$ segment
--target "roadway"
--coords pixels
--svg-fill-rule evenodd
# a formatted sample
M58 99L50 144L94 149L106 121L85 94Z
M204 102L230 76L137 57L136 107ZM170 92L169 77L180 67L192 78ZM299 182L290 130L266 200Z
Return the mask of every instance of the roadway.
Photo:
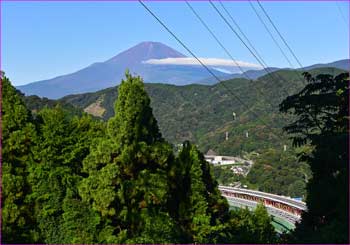
M291 198L277 195L254 190L244 189L232 187L223 186L219 186L219 190L225 190L231 192L245 194L265 198L271 200L280 202L290 206L292 206L301 210L306 210L307 208L305 203L301 201L295 200Z
M226 197L230 205L238 208L247 207L254 210L258 203L257 201L245 199L239 197L229 196L229 193L244 194L250 196L257 197L261 199L268 200L283 204L298 210L303 211L307 209L305 203L288 197L252 190L223 186L219 186L219 190L223 192L222 193L224 197ZM283 220L288 223L288 227L292 229L295 227L296 222L300 221L300 215L282 209L271 205L265 205L268 213L274 217L278 219ZM228 195L225 195L224 191L226 191Z

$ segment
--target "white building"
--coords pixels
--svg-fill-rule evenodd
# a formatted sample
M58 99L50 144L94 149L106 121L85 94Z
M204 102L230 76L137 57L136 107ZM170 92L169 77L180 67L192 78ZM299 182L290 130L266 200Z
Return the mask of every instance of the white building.
M205 157L206 161L215 165L220 165L235 164L237 161L233 158L235 157L223 156L213 156L205 155Z
M206 155L204 155L206 161L212 164L217 165L221 165L238 164L242 164L247 167L249 168L253 165L253 161L244 159L238 157L228 156L221 156L216 154L216 152L209 150Z

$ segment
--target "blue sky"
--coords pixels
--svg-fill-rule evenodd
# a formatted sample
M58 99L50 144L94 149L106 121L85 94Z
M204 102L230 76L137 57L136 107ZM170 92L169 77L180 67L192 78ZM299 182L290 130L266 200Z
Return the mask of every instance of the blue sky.
M143 41L159 41L185 54L189 55L145 10L138 2L2 2L1 11L1 68L15 85L19 85L70 73L96 62L104 61L132 46ZM325 63L349 57L349 34L347 26L349 22L349 2L301 2L261 2L304 66L316 63ZM195 17L184 2L151 2L146 3L199 57L216 58L228 58ZM283 57L255 15L248 2L223 2L269 66L287 67L288 63ZM235 59L252 63L258 63L255 59L229 29L212 8L208 2L195 2L191 4L207 22L231 53Z

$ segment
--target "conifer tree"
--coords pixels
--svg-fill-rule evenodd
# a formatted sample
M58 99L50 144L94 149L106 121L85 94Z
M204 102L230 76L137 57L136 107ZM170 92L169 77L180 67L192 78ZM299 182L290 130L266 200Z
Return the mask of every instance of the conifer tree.
M210 243L225 242L227 230L225 224L229 221L228 205L226 200L222 197L220 192L217 187L217 183L214 179L208 162L206 162L202 154L198 151L196 147L188 142L185 142L179 156L178 165L180 169L178 170L177 181L179 184L177 192L179 193L177 199L179 201L178 208L180 222L184 231L187 231L187 236L190 237L190 242L203 243Z
M11 243L15 243L34 242L32 235L33 216L30 212L31 208L26 201L27 196L30 192L30 188L27 182L28 166L34 162L32 149L35 145L36 135L35 128L32 122L30 111L28 111L15 88L10 83L9 79L2 74L1 80L2 84L2 186L2 242Z
M169 186L167 178L168 169L173 165L174 159L170 145L165 143L160 133L150 105L150 99L145 91L143 83L140 77L132 77L127 71L126 78L119 87L118 96L115 106L115 116L108 121L107 137L101 140L84 162L84 170L90 175L81 182L79 190L83 199L92 204L92 208L99 213L103 223L98 242L102 243L113 243L154 242L161 243L177 241L177 229L172 218L168 213L167 207L169 192ZM154 228L162 226L164 234ZM152 233L159 233L157 237L152 237ZM162 225L153 222L161 221Z

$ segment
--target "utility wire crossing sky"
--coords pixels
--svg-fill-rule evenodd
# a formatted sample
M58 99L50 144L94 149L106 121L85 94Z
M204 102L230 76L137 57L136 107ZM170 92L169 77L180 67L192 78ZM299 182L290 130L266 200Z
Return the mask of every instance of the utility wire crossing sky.
M142 7L138 2L2 2L1 25L1 68L16 86L73 72L97 62L102 62L143 41L155 41L163 43L186 55L190 56ZM349 57L349 2L266 2L261 3L304 67L317 63L326 63ZM230 62L230 58L195 17L185 2L148 2L148 6L200 57L206 62L218 61L223 62ZM290 67L289 63L282 54L248 2L223 2L226 8L270 67ZM191 4L206 22L236 60L242 64L260 65L246 48L232 34L229 29L215 12L208 2L191 2ZM256 2L252 2L273 33L273 27ZM282 47L295 67L299 69L299 65L283 45Z

